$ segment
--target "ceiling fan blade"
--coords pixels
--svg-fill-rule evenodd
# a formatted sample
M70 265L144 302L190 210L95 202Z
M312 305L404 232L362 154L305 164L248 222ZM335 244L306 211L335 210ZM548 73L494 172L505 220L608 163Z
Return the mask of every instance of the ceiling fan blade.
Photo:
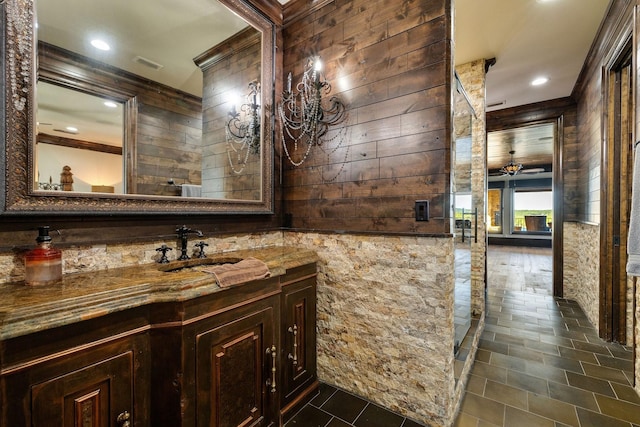
M543 172L546 170L543 168L532 168L528 169L523 169L519 172L521 173L534 174Z

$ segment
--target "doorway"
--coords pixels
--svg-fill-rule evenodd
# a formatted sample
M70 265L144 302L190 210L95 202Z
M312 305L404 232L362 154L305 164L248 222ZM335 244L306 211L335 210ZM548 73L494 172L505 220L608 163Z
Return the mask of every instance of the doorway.
M574 118L575 104L569 98L538 105L533 105L515 109L508 114L487 113L487 163L490 184L487 192L487 225L490 244L513 243L552 248L552 278L553 296L563 297L563 220L564 216L563 149L565 112L569 112L570 117ZM535 193L551 200L551 207L538 204L532 213L521 207L525 199ZM522 169L514 176L499 178L504 173L500 170L511 158L510 151L513 151L513 163L522 164ZM492 157L490 143L493 134L500 136L495 143L501 148ZM531 217L528 229L525 216L546 216L543 222L539 217L532 220L540 226L533 225ZM491 184L493 180L504 181L497 184ZM541 209L545 212L534 212ZM497 207L497 201L502 205Z

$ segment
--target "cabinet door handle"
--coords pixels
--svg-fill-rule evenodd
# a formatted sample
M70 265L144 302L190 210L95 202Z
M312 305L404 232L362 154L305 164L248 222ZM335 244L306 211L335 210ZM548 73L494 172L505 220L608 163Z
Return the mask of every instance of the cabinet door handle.
M272 374L271 378L267 380L267 386L270 386L270 391L275 394L276 390L276 359L277 353L276 346L272 345L269 349L268 347L265 353L271 356L272 360L271 374Z
M293 327L288 327L288 332L292 333L293 335L293 355L289 353L288 358L293 361L292 362L294 366L297 366L298 361L297 348L298 347L297 340L297 335L298 329L296 324L294 324Z
M128 411L124 411L118 415L116 420L118 424L119 427L130 427L130 421L129 423L130 418L130 414Z

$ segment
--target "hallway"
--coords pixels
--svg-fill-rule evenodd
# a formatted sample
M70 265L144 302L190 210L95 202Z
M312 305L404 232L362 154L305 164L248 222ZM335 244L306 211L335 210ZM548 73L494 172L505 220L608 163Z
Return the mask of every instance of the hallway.
M551 297L551 249L532 249L489 247L488 260L488 284L486 324L455 427L559 427L564 426L587 427L629 427L640 426L640 399L632 388L633 380L632 349L620 345L603 342L576 302Z

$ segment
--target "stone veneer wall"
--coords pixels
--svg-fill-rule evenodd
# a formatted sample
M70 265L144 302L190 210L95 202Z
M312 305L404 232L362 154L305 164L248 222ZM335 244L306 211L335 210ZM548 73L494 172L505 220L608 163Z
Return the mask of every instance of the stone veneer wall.
M160 254L155 250L163 244L175 248L166 255L174 261L179 254L176 240L165 240L142 243L83 246L79 246L62 249L63 273L87 272L128 266L145 264L155 262ZM261 233L207 237L199 239L208 243L207 253L212 253L252 248L257 248L282 245L282 231L273 231ZM15 252L0 253L0 284L10 282L24 280L25 275L22 254Z
M303 233L288 232L283 236L286 245L314 248L320 257L318 281L318 370L320 380L332 384L373 401L380 405L431 426L451 425L455 412L454 386L453 265L453 239L411 236L378 236L374 235Z
M564 235L564 259L563 263L564 277L564 298L576 300L584 311L594 327L598 328L599 322L599 289L600 229L599 225L569 222L565 222L563 231Z
M314 249L320 256L318 282L318 369L320 379L373 401L392 410L431 426L448 426L453 423L459 400L455 390L453 346L454 342L453 309L454 282L453 265L453 239L448 237L390 236L306 233L274 231L262 233L207 237L201 239L209 244L208 253L272 246L291 245ZM94 271L155 262L158 255L156 248L164 244L175 248L178 242L171 240L144 243L85 246L63 248L63 273ZM0 252L0 284L24 279L24 267L20 253ZM174 248L168 255L175 260L177 252Z

